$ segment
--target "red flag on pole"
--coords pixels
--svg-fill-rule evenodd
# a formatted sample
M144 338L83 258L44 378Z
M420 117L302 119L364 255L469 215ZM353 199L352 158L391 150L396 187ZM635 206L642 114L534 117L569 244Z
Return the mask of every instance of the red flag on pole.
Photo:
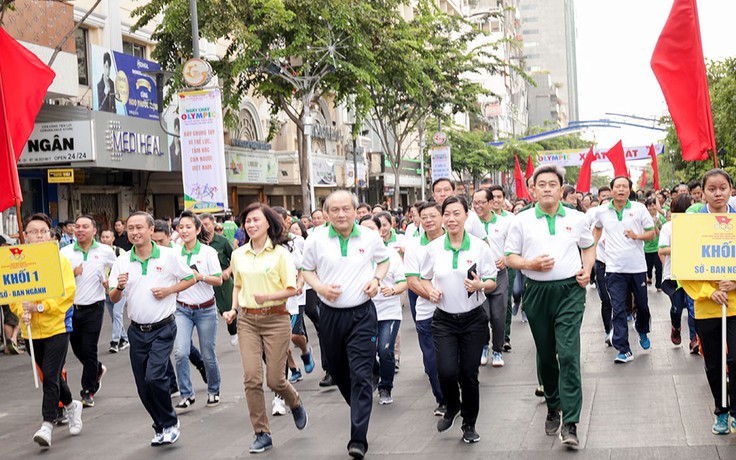
M589 150L584 159L584 161L581 167L576 188L577 191L586 193L590 192L591 174L591 165L595 158L593 151L593 146L592 144Z
M624 176L631 177L626 167L624 151L622 145L622 141L619 141L607 152L605 154L614 167L614 176Z
M639 189L640 190L644 190L646 187L646 179L647 181L646 169L644 169L642 173Z
M515 162L514 179L516 183L516 192L517 198L531 200L531 198L528 192L525 179L522 173L519 161L518 156L515 155Z
M534 165L532 160L532 156L531 153L528 157L528 160L526 165L525 178L527 179L533 176L534 169Z
M653 144L651 144L649 150L649 155L652 159L652 164L651 164L653 171L653 187L655 191L661 190L660 189L658 173L658 166L656 154L655 149Z
M55 73L32 53L11 37L4 29L0 28L0 91L0 212L23 200L18 177L17 163L25 144L33 129L35 119L39 111L48 88L54 80Z
M716 146L706 70L703 53L696 0L674 0L670 14L655 47L650 64L663 92L681 144L683 159L687 161L705 160L709 157L707 151L712 150L715 158Z

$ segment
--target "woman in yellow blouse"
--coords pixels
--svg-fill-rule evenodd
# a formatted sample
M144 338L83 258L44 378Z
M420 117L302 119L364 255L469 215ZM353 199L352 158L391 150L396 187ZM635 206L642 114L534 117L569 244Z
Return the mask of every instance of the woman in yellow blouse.
M231 265L234 282L232 309L222 315L229 324L237 317L239 344L244 372L245 395L256 438L249 449L250 453L260 453L271 448L272 444L263 389L263 372L262 361L266 362L266 378L268 387L283 399L292 412L296 427L301 430L307 426L308 417L298 393L288 381L284 372L291 335L291 321L285 302L287 298L296 294L297 274L290 251L284 245L288 242L281 221L271 208L261 203L252 203L240 215L246 233L245 244L234 251L231 257ZM235 315L239 308L241 315Z

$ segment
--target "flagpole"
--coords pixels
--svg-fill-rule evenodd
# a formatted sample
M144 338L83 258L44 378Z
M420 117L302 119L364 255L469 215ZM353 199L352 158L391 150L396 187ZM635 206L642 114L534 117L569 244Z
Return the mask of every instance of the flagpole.
M15 202L16 214L18 226L18 235L20 244L25 244L21 211L21 203L18 197L16 197Z

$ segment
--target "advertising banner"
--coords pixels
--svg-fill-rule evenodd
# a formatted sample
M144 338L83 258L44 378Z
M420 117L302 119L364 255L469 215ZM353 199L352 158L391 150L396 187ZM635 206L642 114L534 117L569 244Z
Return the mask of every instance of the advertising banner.
M216 212L227 209L228 205L221 99L220 89L205 89L196 91L182 92L178 93L182 159L182 178L184 189L185 208L198 212Z
M355 178L354 165L352 159L348 159L345 163L345 186L349 188L355 187ZM357 175L358 187L363 188L367 187L367 168L362 158L358 157L361 160L357 162Z
M42 243L0 247L0 303L6 304L27 301L34 301L61 297L64 293L64 286L58 246L55 242Z
M312 172L312 176L315 186L337 186L336 161L333 159L313 155L311 160Z
M673 279L684 280L719 280L734 279L736 275L736 214L718 214L702 213L692 214L674 213L672 217L673 233L672 237L671 270Z
M452 178L451 155L450 146L442 146L438 147L434 147L430 148L432 182L440 178Z
M94 110L153 120L159 120L157 91L155 77L147 75L143 72L160 70L160 64L98 46L91 45L91 65L92 79L91 86Z
M587 153L589 148L583 149L553 150L541 151L537 152L538 165L577 166L581 166ZM626 161L650 159L649 152L649 146L637 146L633 147L624 147ZM604 155L610 148L594 148L593 152L595 156L594 164L609 161ZM654 144L656 154L661 155L664 150L664 144Z
M231 150L226 150L227 172L227 181L231 183L262 184L276 184L278 181L278 161L275 155L271 154L261 154L242 152L238 152Z
M93 147L91 121L86 120L82 121L73 121L42 123L36 123L32 132L21 154L18 164L22 166L46 164L86 162L95 160L95 153Z

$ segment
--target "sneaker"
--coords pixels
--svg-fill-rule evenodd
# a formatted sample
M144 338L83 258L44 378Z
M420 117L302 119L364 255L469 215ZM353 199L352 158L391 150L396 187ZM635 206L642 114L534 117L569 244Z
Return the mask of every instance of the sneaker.
M396 355L395 358L395 373L396 375L399 371L400 367L400 356Z
M67 408L66 406L66 413L68 420L69 426L69 430L70 434L75 436L81 433L83 426L82 417L82 413L83 407L81 402L77 400L73 400Z
M613 345L612 341L613 339L613 329L611 329L605 336L604 342L608 347L612 347Z
M299 405L291 409L292 414L296 428L299 430L303 430L308 424L308 414L304 407L303 402L300 401Z
M619 353L614 360L615 363L627 363L633 361L634 359L632 352L628 351L630 352L623 353Z
M296 370L292 370L291 375L288 380L292 383L295 383L303 380L303 376L302 375L301 370L297 369Z
M528 318L526 312L522 310L521 319L522 323L526 323L528 322Z
M557 409L548 410L545 422L545 431L546 435L551 436L556 435L559 431L562 423L562 419L561 410Z
M12 340L7 340L7 351L12 355L17 355L21 352L17 344L11 339Z
M390 389L380 388L379 391L379 404L381 405L385 405L392 404L393 400Z
M110 354L111 353L118 353L119 349L119 344L116 342L110 342L110 346L108 350Z
M276 394L272 402L272 416L281 416L286 415L286 408L284 400Z
M475 443L479 442L480 438L479 434L475 430L473 426L468 425L464 425L462 428L463 434L462 438L465 443Z
M492 355L492 367L503 367L505 363L500 352L496 352L494 351Z
M41 427L34 435L33 440L42 447L47 448L51 446L52 433L53 429L53 425L49 422L43 422Z
M650 348L651 344L650 340L647 335L646 333L641 333L639 334L640 338L640 342L639 340L641 346L644 350L648 350Z
M447 406L443 404L438 404L438 406L434 409L433 414L436 416L444 416L447 411Z
M163 444L163 432L155 432L154 436L151 441L150 444L152 446L159 446Z
M712 427L712 433L718 435L724 435L730 433L729 422L729 413L724 413L715 416L715 421Z
M171 387L169 390L170 396L172 399L180 396L180 392L178 388L176 387Z
M205 384L209 383L208 382L207 377L206 370L204 366L196 368L199 372Z
M85 407L94 407L95 403L93 394L89 392L82 392L81 397L81 404Z
M122 351L130 347L130 346L129 342L125 339L120 338L119 345L118 347L120 351Z
M66 411L63 407L58 407L57 410L57 416L52 423L54 425L63 425L68 424L68 417Z
M511 352L512 348L512 347L510 343L510 339L508 340L506 340L503 345L503 351L506 352Z
M185 397L177 404L174 407L175 410L184 410L190 408L195 402L195 398L193 397Z
M348 452L349 456L359 460L364 458L366 451L365 447L358 443L350 443L348 447Z
M577 428L575 423L565 423L562 427L559 437L562 445L566 446L570 448L577 448L579 445L579 441L577 435Z
M323 379L319 382L319 386L322 387L328 387L335 386L335 385L334 381L329 373L325 373Z
M699 354L699 344L697 340L698 339L692 339L690 342L689 346L691 355L692 354Z
M489 348L486 344L483 348L481 357L480 361L480 365L482 366L486 366L488 364L488 360Z
M544 386L540 385L535 389L535 396L540 397L544 397Z
M520 306L521 305L515 302L514 301L512 308L512 316L516 316L518 313Z
M177 421L177 425L165 428L164 429L162 435L162 444L171 444L175 443L178 439L180 435L179 425Z
M671 340L674 345L680 345L681 343L681 334L680 329L677 329L673 326L671 329L671 337L670 335Z
M107 371L107 367L100 363L100 369L98 370L97 381L97 386L95 391L94 392L95 395L98 395L101 389L102 385L102 380L105 375Z
M629 314L627 314L627 322L629 322L633 321L633 315Z
M304 364L304 369L306 373L310 373L314 370L315 366L315 362L314 361L311 347L310 346L307 353L301 356L301 358Z
M447 431L451 429L454 425L457 418L458 418L460 414L459 410L453 414L450 414L446 412L444 416L439 420L437 424L437 428L438 432L442 433Z
M237 333L235 334L230 336L230 345L234 347L238 345L238 335Z
M263 433L263 432L256 435L255 441L250 445L249 450L250 453L261 453L272 448L273 446L271 437L269 433Z
M729 419L729 424L730 432L736 434L736 418L735 418L732 416L730 416Z
M220 398L219 394L208 394L206 406L207 404L207 407L214 407L219 405L220 403Z

